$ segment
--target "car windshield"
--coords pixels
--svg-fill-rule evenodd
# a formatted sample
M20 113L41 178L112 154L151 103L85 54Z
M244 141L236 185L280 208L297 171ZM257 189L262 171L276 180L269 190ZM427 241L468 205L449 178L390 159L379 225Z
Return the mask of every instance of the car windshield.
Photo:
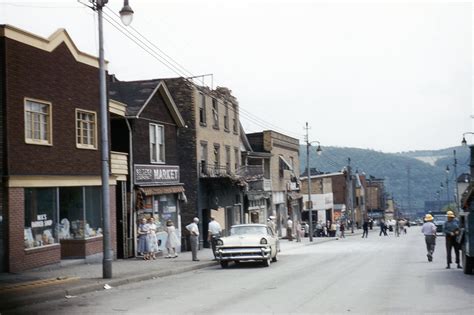
M233 226L230 231L230 235L235 235L254 234L266 234L266 228L263 226Z
M436 221L441 221L443 222L447 220L446 217L446 215L434 215L433 217L435 222Z

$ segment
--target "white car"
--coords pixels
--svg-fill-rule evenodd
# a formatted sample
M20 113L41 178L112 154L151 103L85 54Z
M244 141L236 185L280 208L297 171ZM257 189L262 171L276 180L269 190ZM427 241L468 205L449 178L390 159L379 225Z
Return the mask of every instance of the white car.
M227 268L229 261L233 261L237 263L241 261L262 261L266 267L270 266L271 261L276 262L277 260L277 252L279 251L278 238L269 227L263 224L243 224L232 226L230 230L230 236L221 238L217 240L216 253L216 257L220 262L222 268Z

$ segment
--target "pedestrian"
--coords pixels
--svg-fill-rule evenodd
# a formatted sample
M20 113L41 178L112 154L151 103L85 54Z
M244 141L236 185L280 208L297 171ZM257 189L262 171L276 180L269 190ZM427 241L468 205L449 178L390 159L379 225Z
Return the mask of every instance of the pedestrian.
M146 239L149 231L146 218L142 218L140 224L138 228L138 246L137 250L140 255L143 255L143 260L148 260L149 258Z
M363 227L363 233L362 238L365 238L363 237L367 238L368 236L368 234L369 224L367 220L365 220L362 227Z
M456 240L456 239L459 234L459 221L456 219L453 211L447 211L447 220L444 224L443 229L445 235L446 243L447 264L446 269L450 269L450 264L452 263L452 259L451 255L452 249L454 249L457 268L461 268L460 261L460 252L459 254L460 247Z
M168 253L167 258L174 258L178 257L176 249L179 244L179 240L176 234L176 229L172 221L168 220L166 223L165 231L167 234L166 248Z
M199 220L196 216L193 220L193 222L187 225L186 228L189 231L190 235L190 242L192 254L192 260L195 261L200 261L197 257L197 252L199 244L199 228L198 226Z
M330 235L331 237L335 237L336 236L337 228L335 223L333 222L331 222L330 225Z
M341 222L340 225L340 238L345 238L345 226L343 222Z
M221 228L220 224L216 221L214 217L210 216L210 221L208 225L208 240L211 244L212 251L214 256L214 259L216 259L216 243L219 238L220 238L222 229Z
M146 239L148 252L149 254L149 258L147 259L156 259L156 254L158 251L158 242L156 234L157 228L154 217L150 217L148 220L148 229L149 231Z
M382 236L382 234L386 236L388 236L387 231L387 225L386 225L384 220L381 220L380 223L380 231L379 236Z
M307 222L305 220L303 223L304 235L304 237L308 237L309 235L309 226Z
M433 223L433 218L431 214L426 214L424 218L425 222L422 227L421 232L424 233L427 252L427 257L429 262L431 262L433 258L433 254L435 249L436 241L436 227Z
M323 234L323 226L321 220L319 220L316 225L316 235L317 237L321 237Z
M369 227L371 231L373 228L373 221L371 217L369 220Z
M290 217L288 217L287 224L287 237L289 241L293 241L293 237L292 233L293 229L293 222Z
M273 216L269 216L269 218L267 220L267 225L271 230L272 231L274 236L276 236L276 225L274 221L275 217Z

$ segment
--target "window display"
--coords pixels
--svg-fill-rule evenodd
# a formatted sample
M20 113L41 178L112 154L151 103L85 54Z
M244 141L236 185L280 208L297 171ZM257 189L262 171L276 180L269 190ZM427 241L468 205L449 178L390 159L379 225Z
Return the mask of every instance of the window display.
M25 217L24 240L24 244L25 248L31 248L54 244L58 243L58 234L56 229L57 225L57 203L56 188L25 188Z
M101 186L92 186L90 187L84 187L85 191L85 217L86 221L84 235L85 233L85 237L93 237L102 235L102 228L101 230L102 222L102 217Z

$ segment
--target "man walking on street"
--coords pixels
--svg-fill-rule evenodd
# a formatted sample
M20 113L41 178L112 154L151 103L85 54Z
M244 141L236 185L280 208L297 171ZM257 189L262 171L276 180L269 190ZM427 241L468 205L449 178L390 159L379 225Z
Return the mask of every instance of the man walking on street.
M459 245L456 240L457 236L459 233L459 223L455 216L453 211L447 211L447 221L444 223L443 230L445 234L446 244L447 264L446 269L450 269L450 264L452 263L452 259L451 255L452 249L454 249L457 268L461 268L460 261Z
M363 233L362 238L365 238L363 237L367 238L368 236L368 234L369 224L367 220L365 220L363 224Z
M200 261L197 257L197 252L199 244L199 229L197 224L199 223L199 220L196 216L193 220L193 222L186 226L186 228L190 233L190 242L192 254L192 260L195 261Z
M422 227L421 232L424 234L427 251L427 257L429 262L433 261L432 260L436 242L436 228L435 224L432 223L433 218L431 214L426 214L424 218L425 222Z
M208 225L208 240L211 244L212 251L214 256L214 259L216 259L216 255L215 250L216 252L216 243L218 239L221 235L220 235L222 230L220 225L216 220L215 222L215 218L211 216L210 221Z
M293 222L290 217L288 217L287 224L287 237L289 241L293 241L292 232Z

